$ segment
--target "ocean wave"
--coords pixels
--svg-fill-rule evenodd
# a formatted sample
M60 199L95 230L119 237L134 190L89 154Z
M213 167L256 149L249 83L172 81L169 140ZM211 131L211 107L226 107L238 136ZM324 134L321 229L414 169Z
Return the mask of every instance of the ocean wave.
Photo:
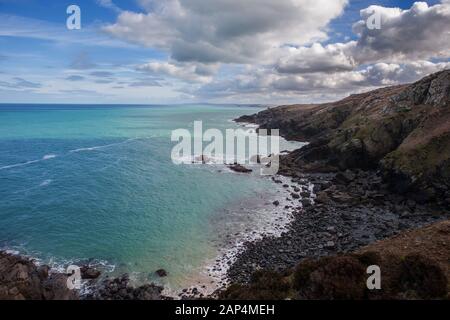
M0 170L12 169L13 168L21 167L39 162L53 159L58 157L58 155L54 154L46 154L48 155L44 155L41 159L31 160L25 162L13 164L0 167ZM139 139L137 138L132 138L124 141L119 142L110 144L91 147L80 148L72 150L69 151L69 155L71 153L76 153L86 151L91 151L106 148L123 144Z
M50 185L53 181L52 179L48 179L46 180L45 180L38 186L42 187Z
M37 163L43 161L52 159L57 157L57 155L53 154L49 154L44 156L40 159L34 160L32 160L25 162L9 165L0 167L0 170L10 169L13 168L25 166L30 164Z
M105 145L96 146L90 147L86 147L74 149L69 151L69 153L75 153L87 151L93 151L101 149L115 146L127 143L133 141L137 140L137 138L130 138L132 139L127 139L127 140L115 143L113 143Z
M52 159L58 157L54 154L48 154L50 155L46 155L41 159L43 160L47 160Z

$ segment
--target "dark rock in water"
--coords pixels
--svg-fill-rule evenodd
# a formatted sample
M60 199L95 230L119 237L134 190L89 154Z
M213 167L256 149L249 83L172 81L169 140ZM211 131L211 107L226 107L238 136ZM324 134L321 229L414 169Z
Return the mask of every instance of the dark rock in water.
M301 196L295 193L291 193L291 197L294 199L299 199L300 197Z
M82 279L97 279L101 274L101 272L89 266L85 265L80 268Z
M167 271L163 269L160 269L155 272L159 277L166 277L167 275Z
M280 204L281 203L277 200L272 203L276 206L279 206Z
M248 173L252 172L252 170L245 167L239 164L234 164L236 165L230 165L229 168L234 171L240 173Z

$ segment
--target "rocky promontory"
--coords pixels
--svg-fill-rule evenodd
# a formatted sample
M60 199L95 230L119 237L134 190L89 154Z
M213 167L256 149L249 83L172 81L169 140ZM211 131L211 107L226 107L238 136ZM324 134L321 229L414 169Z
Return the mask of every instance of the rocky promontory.
M288 175L297 172L335 172L348 169L381 170L384 179L396 193L408 194L416 201L423 203L433 201L448 208L450 201L450 69L428 76L415 83L384 88L365 93L352 95L338 102L321 104L281 106L276 108L271 108L254 115L240 117L235 121L256 123L265 129L280 129L280 134L290 140L309 141L309 145L286 156L281 162L283 166L281 173Z
M279 237L265 237L257 242L247 243L228 272L232 284L220 297L230 299L355 299L378 298L396 299L447 298L448 268L450 234L447 221L428 228L430 224L450 218L450 69L429 76L415 83L390 87L354 95L337 102L321 104L283 106L268 109L256 114L241 117L235 121L255 123L264 129L278 129L286 139L310 143L306 146L281 157L279 173L291 178L292 183L299 185L313 183L314 195L310 200L292 196L290 207L295 208L294 219L286 232ZM394 270L388 284L389 290L377 295L367 292L360 273L369 261ZM375 256L363 249L378 241L384 241L375 248ZM413 246L421 252L409 252ZM401 278L400 273L406 273L406 278ZM389 254L395 250L394 258Z
M39 266L33 261L27 258L0 251L0 300L77 300L79 297L77 291L69 290L67 286L67 282L68 276L57 272L52 273L48 266Z
M39 265L32 259L15 254L0 251L0 300L111 300L155 300L170 299L162 295L163 287L152 284L147 284L137 287L131 286L127 273L118 277L109 277L99 278L101 272L90 266L81 266L80 270L83 281L84 292L74 289L69 289L67 285L69 275L53 270L48 265Z

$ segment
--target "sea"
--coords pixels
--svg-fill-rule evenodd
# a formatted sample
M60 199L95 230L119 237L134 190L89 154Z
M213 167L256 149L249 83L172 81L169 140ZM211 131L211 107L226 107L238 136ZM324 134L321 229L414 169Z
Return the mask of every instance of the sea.
M232 259L239 251L245 241L269 233L279 233L289 220L289 216L283 217L282 206L276 207L271 202L284 197L282 186L255 171L250 174L238 174L219 164L202 165L174 164L170 154L176 142L171 141L171 131L182 128L192 130L194 121L202 121L204 129L215 128L223 131L243 126L232 121L236 117L261 111L263 107L235 105L42 105L0 104L0 248L31 257L38 263L45 263L62 270L71 264L92 264L111 276L127 273L134 284L155 282L174 292L183 288L203 283L207 286L223 282L227 264L222 258ZM302 146L297 143L282 140L281 150L292 150ZM167 270L168 277L159 278L154 272L159 269Z

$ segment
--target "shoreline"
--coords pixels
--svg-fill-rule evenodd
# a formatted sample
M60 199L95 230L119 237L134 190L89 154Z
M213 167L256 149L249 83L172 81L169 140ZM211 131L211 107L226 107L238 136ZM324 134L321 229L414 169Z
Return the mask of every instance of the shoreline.
M425 206L417 209L423 211L414 218L405 213L411 211L408 206L400 205L403 199L399 199L397 195L389 195L387 191L380 188L381 177L375 172L351 172L327 174L320 173L297 174L293 176L286 173L284 169L278 175L269 177L282 193L261 206L268 209L275 220L265 223L266 230L246 230L242 237L218 253L215 259L205 262L206 267L198 276L208 281L215 279L215 283L205 283L201 281L181 290L173 290L149 283L133 289L140 293L143 287L150 291L151 298L177 299L215 298L232 283L246 284L253 272L262 269L270 269L281 271L294 267L297 263L306 258L316 258L350 252L408 229L415 229L450 217L450 215L433 216ZM79 299L105 298L116 297L105 288L117 281L119 285L129 287L129 276L101 277L97 283L92 282L79 294ZM375 181L376 188L365 199L366 203L353 204L352 195L346 194L348 183L356 185ZM355 226L360 225L361 219L373 219L372 223L369 227L369 236ZM34 262L37 268L44 266L39 260L17 252L10 252L18 257ZM53 267L48 270L50 274L61 274L61 271ZM333 191L325 196L327 190ZM395 204L393 210L389 204ZM351 190L356 193L362 190ZM387 196L387 200L380 199Z
M237 230L226 232L221 240L225 240L222 248L218 248L218 252L216 256L205 261L199 272L196 272L192 279L187 281L189 285L180 290L176 290L166 287L163 293L175 299L187 299L209 297L209 298L216 297L218 292L225 289L229 285L231 280L228 276L228 270L233 265L248 243L259 241L267 236L278 237L288 230L289 225L293 221L295 208L292 206L292 202L288 199L295 189L300 193L300 187L290 182L289 178L279 175L275 176L259 177L262 179L269 179L276 189L276 192L270 193L270 198L263 198L267 195L263 195L258 199L252 199L254 203L250 204L246 201L243 203L235 203L226 209L233 211L235 214L248 216L255 215L252 220L264 221L257 225L251 224L248 220L243 228L235 234ZM227 173L245 175L250 173L236 173L230 169ZM303 204L298 203L297 208ZM312 186L309 192L312 193Z
M277 237L286 232L293 219L294 208L285 209L292 203L286 199L291 193L290 188L299 188L293 185L287 177L277 175L269 177L261 177L261 179L269 179L279 189L263 202L260 198L254 201L259 204L257 208L248 208L245 202L246 210L239 213L251 214L255 213L260 220L265 222L253 229L251 225L247 225L234 239L231 231L224 237L230 239L214 258L206 261L200 271L188 281L192 285L175 289L166 286L158 285L151 282L142 283L133 285L137 290L143 286L153 286L161 289L160 296L166 299L191 299L207 297L209 298L216 297L218 292L225 289L230 283L228 275L229 268L235 263L238 257L245 249L248 243L255 242L269 236ZM102 294L110 295L103 289L115 281L129 287L131 274L117 275L112 275L111 267L98 263L93 264L86 260L86 264L94 270L101 271L101 275L97 279L83 280L82 289L77 292L77 299L85 299L89 300ZM1 248L0 254L7 254L33 263L36 268L47 267L50 274L65 276L65 268L71 264L80 264L73 261L67 261L59 263L48 263L42 259L16 249ZM230 169L228 174L248 175L248 173L237 173ZM237 212L243 210L236 205ZM217 174L223 174L222 169ZM289 185L289 188L283 186Z
M248 242L255 242L267 236L278 236L286 231L293 218L293 210L285 210L284 207L290 204L285 200L289 195L289 191L281 186L290 183L284 176L277 176L277 182L270 182L277 185L277 192L273 193L270 201L263 201L257 200L257 209L249 208L247 203L244 204L245 210L236 207L238 211L242 210L242 214L256 214L263 223L253 229L254 225L247 225L245 230L241 230L237 238L228 241L223 249L219 249L218 254L205 262L201 270L188 281L189 286L172 289L164 284L161 295L168 298L177 299L187 299L213 296L217 292L226 288L230 281L227 275L229 269L243 250ZM123 276L118 273L114 274L114 265L106 267L100 267L101 263L94 263L91 267L101 272L101 276L93 281L85 282L79 294L79 299L90 299L100 291L105 282L114 279L122 280ZM6 252L10 251L16 256L31 261L38 267L49 265L49 271L54 274L64 274L67 266L71 264L80 264L71 260L55 262L50 259L49 261L15 247L10 250L3 248L0 252ZM234 174L247 175L247 173L237 173L225 166L216 173L223 174L225 170L227 174ZM135 283L134 286L153 285L151 281L143 283ZM249 124L245 129L255 129L259 126ZM131 282L132 272L126 278L127 285ZM228 237L232 238L232 232L228 232ZM242 124L232 121L240 127ZM270 179L270 177L261 177L261 179ZM90 264L87 260L82 263ZM275 201L279 205L274 205Z
M450 218L450 212L444 209L440 210L433 205L422 205L403 195L392 193L384 183L380 172L373 170L364 171L359 169L342 171L331 173L313 172L303 173L293 164L283 164L281 159L280 175L297 184L312 183L316 199L304 207L294 211L292 220L287 227L287 231L278 237L266 236L259 240L247 243L227 273L231 284L247 284L254 272L261 269L282 272L289 270L306 258L317 259L321 257L345 254L406 231L424 227ZM247 119L243 121L235 120L239 123L248 123Z

